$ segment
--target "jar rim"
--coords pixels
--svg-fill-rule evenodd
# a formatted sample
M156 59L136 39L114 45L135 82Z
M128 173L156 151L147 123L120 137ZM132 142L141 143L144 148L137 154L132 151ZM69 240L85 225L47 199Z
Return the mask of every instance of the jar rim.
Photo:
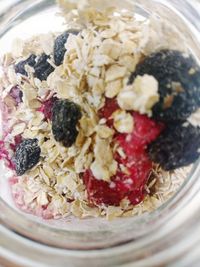
M113 249L121 254L123 250L130 246L132 251L146 248L151 245L156 241L161 240L167 236L171 229L171 233L176 229L178 234L177 226L181 224L179 217L185 217L185 210L187 210L191 207L191 212L193 212L198 208L191 206L191 203L195 203L198 198L196 195L200 190L200 182L198 178L200 171L200 160L192 167L191 176L189 175L184 183L175 195L156 210L148 214L140 215L142 216L133 218L132 223L134 222L135 226L135 230L131 229L123 229L122 235L125 239L120 240L116 238L117 230L112 233L102 230L95 236L96 240L92 239L89 242L88 240L93 232L84 233L80 231L73 236L71 232L57 229L50 230L54 234L47 240L49 228L45 225L40 224L32 218L27 219L24 215L17 212L4 201L5 200L0 199L0 220L1 224L18 235L21 235L40 244L46 245L53 248L63 248L69 250L76 250L82 251L106 249L107 253L113 252ZM127 241L127 232L131 231L133 232L131 233ZM138 226L140 226L141 230L137 237ZM148 223L149 229L142 229ZM169 223L167 229L165 229L165 222ZM68 236L67 243L64 235ZM45 1L37 1L39 4ZM35 3L29 0L26 2ZM31 232L26 230L31 228ZM188 219L189 221L190 217L188 213ZM20 4L24 1L19 1ZM52 4L55 1L51 1ZM170 209L170 215L168 212ZM179 224L176 223L178 220ZM137 248L136 245L136 240L137 242Z

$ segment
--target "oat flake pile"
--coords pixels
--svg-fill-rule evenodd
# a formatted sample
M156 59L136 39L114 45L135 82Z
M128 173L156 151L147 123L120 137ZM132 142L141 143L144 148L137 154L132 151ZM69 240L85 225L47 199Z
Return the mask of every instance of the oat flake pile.
M81 218L90 217L105 217L109 219L136 215L154 210L171 197L178 189L190 171L191 165L199 158L200 138L199 118L200 98L200 69L196 61L187 49L184 40L176 30L166 22L153 16L143 20L124 8L126 1L77 1L69 1L59 0L61 11L59 15L64 16L66 23L66 31L35 36L27 40L16 40L10 53L5 54L1 63L3 74L0 79L0 104L2 116L2 134L0 144L0 158L12 172L9 182L12 196L17 207L25 212L40 216L46 219L61 218L71 215Z

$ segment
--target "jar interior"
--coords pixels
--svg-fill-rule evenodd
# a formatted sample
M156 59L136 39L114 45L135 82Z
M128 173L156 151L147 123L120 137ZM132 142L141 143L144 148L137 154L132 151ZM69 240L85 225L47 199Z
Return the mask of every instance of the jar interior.
M41 242L45 242L57 246L63 246L69 248L77 248L81 249L102 247L115 245L135 239L143 235L153 229L155 230L158 224L162 225L163 220L172 212L172 207L177 208L177 198L180 198L194 175L198 165L197 163L192 169L185 182L173 199L171 199L165 203L157 210L151 213L129 218L118 218L112 221L109 221L103 218L91 218L79 219L71 216L64 219L54 220L46 220L18 211L13 202L9 189L9 185L5 186L5 182L10 173L1 165L0 169L1 173L0 186L1 204L4 208L5 214L1 214L4 225L9 221L4 217L9 216L5 213L16 215L17 218L13 225L9 222L10 227L21 234ZM12 18L3 25L0 29L0 44L1 48L0 53L1 56L12 49L12 40L18 37L25 39L30 37L35 34L51 32L62 32L64 29L64 21L61 16L57 16L58 9L55 5L54 1L49 1L32 1L29 7L24 3ZM136 7L133 12L136 13L139 19L143 19L153 13L159 18L165 18L170 23L176 24L177 29L186 37L187 45L193 54L198 58L199 54L198 47L198 41L193 28L177 11L171 7L169 1L144 1L129 1L131 3L136 2ZM34 234L35 229L41 232L41 236ZM26 224L20 226L20 221ZM25 229L28 225L30 229ZM10 206L12 210L8 211ZM55 240L57 237L57 243Z

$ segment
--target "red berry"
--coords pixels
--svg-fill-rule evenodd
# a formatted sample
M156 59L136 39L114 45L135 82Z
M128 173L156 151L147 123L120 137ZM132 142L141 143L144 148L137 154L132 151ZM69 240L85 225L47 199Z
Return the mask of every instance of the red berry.
M111 115L118 109L119 109L119 107L116 99L109 99L107 98L105 102L105 104L103 108L99 110L99 117L101 118L105 118L107 120L107 124L108 126L112 126L113 122L113 119L111 119Z
M5 146L5 145L4 141L1 141L0 139L0 160L3 159L1 160L5 160L6 166L12 170L16 169L15 168L15 164L12 161L9 153Z
M83 178L83 180L86 186L87 190L88 198L91 203L99 205L105 203L103 204L110 205L119 205L120 201L122 200L123 196L119 190L121 189L119 188L111 188L111 184L107 182L100 180L98 180L95 178L90 170L88 170L84 173Z
M14 137L14 143L12 143L10 144L10 148L15 152L16 151L16 147L20 144L22 140L22 136L20 135L18 135Z
M126 154L130 157L137 155L140 157L140 153L142 153L146 148L148 144L149 144L156 139L164 128L164 124L158 123L144 115L135 112L131 112L134 120L134 129L132 133L130 134L117 134L116 139L119 144L123 149L125 153Z
M133 205L137 204L143 200L145 194L144 185L146 184L151 171L152 165L151 161L148 158L145 151L140 161L136 160L135 162L127 162L129 174L124 174L122 171L118 170L117 174L111 178L111 183L106 182L95 178L90 170L86 171L83 176L83 180L86 186L89 201L94 204L98 204L114 205L118 206L120 203L120 201L126 197L127 197Z
M58 99L55 97L53 97L43 102L41 107L37 110L43 113L45 117L45 119L47 119L51 120L52 116L52 110L54 102Z
M116 161L118 162L118 170L116 175L111 178L111 182L109 183L95 178L90 170L87 170L83 175L83 180L86 186L89 201L94 204L119 205L121 200L127 197L134 206L139 203L144 199L145 193L145 187L152 169L152 163L146 151L147 145L156 139L164 128L164 124L157 123L145 115L141 115L136 112L131 112L134 120L134 131L130 134L115 133L114 142L117 142L124 152L126 158L123 158L117 151L114 156ZM116 100L106 100L106 106L100 110L99 114L102 118L106 118L108 126L112 126L112 121L110 118L113 112L119 108L117 104ZM121 169L121 165L126 169L126 174Z

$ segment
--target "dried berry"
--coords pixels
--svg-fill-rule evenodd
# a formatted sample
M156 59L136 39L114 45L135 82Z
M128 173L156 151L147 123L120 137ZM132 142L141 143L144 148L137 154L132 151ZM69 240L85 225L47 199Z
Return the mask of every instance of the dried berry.
M52 117L52 130L55 140L61 142L64 146L69 147L75 142L78 134L78 132L76 128L78 122L82 115L81 116L81 111L80 107L76 104L68 100L64 100L60 99L55 102L53 106Z
M169 125L163 132L155 141L150 144L148 150L150 158L155 162L160 164L162 168L168 171L173 170L180 167L183 167L195 162L198 158L200 154L200 128L193 126L187 122L188 123L178 123Z
M83 175L83 181L86 187L87 192L87 196L90 202L90 203L98 205L104 204L109 205L115 205L115 206L119 205L121 200L123 199L124 195L115 185L115 188L112 188L108 182L96 179L91 171L92 170L86 170L84 174Z
M33 54L29 56L26 60L22 61L21 61L14 66L16 74L17 73L19 73L26 76L28 75L25 69L25 65L30 65L28 66L34 67L34 66L36 62L36 55L33 55Z
M64 57L66 51L65 44L66 43L70 33L71 34L77 35L78 33L78 31L72 30L71 31L67 31L57 37L54 44L54 61L57 66L61 65L63 61Z
M35 137L35 139L26 139L24 140L17 146L14 159L16 167L16 171L17 175L22 175L28 170L29 170L39 162L41 150L39 146L38 145L38 141Z
M138 113L134 112L131 114L133 115L134 123L134 128L133 133L129 134L118 134L116 138L117 141L123 149L126 154L130 157L134 156L135 155L139 157L140 157L140 151L146 150L148 144L149 144L157 138L163 130L165 126L163 124L156 122L145 115L142 115Z
M23 61L22 61L15 65L15 72L26 76L28 75L26 71L25 70L25 65L28 65L34 68L34 76L42 81L42 80L46 80L50 73L54 71L54 69L48 61L47 60L51 57L43 53L42 55L37 58L35 54L34 56L33 54L27 59Z
M35 74L34 74L36 78L37 78L42 81L45 80L46 80L50 73L54 71L54 69L48 61L47 60L51 57L43 53L38 59L35 65L34 66Z
M134 120L134 131L130 134L126 134L116 133L114 140L124 152L125 157L124 157L116 151L114 157L117 162L119 167L117 173L111 179L110 183L101 180L97 180L89 169L83 175L83 180L86 187L88 197L91 203L99 205L99 204L114 205L119 205L121 200L127 197L134 206L139 203L144 199L145 193L145 186L148 180L152 167L152 163L147 153L146 149L148 144L157 138L164 127L163 124L157 123L145 116L135 112L131 112ZM104 118L106 118L108 123L111 124L111 120L107 120L115 110L118 109L115 100L108 100L99 114ZM120 166L122 166L126 170L124 173Z
M129 80L129 85L133 82L137 75L142 75L147 74L151 75L155 77L159 83L159 89L160 99L158 103L153 107L153 117L160 120L165 121L184 120L200 106L200 69L195 60L192 56L187 56L180 52L175 50L162 50L162 51L154 53L144 59L144 61L138 64L135 72L131 76Z
M88 197L89 201L93 204L100 205L100 204L113 205L118 206L123 198L128 198L133 205L140 203L144 199L145 193L145 189L144 187L147 182L152 168L152 164L147 155L143 150L143 154L139 161L138 160L134 163L128 168L127 167L128 175L119 170L118 171L115 176L112 177L110 183L101 180L97 180L94 176L91 170L87 170L83 175L83 180L86 187Z

